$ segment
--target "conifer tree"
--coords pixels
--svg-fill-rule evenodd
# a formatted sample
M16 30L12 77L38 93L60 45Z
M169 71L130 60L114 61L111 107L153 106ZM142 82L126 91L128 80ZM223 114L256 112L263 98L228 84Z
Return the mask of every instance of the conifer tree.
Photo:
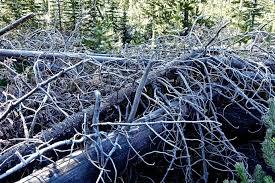
M258 0L237 0L232 2L233 4L232 10L233 14L232 15L233 19L233 23L243 31L251 31L255 26L259 25L259 24L256 19L262 17L264 10L262 6L260 6Z

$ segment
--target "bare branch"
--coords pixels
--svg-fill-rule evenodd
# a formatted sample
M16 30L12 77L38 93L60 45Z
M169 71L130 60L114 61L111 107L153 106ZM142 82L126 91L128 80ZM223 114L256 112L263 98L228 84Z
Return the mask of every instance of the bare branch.
M25 22L34 17L35 15L34 13L30 13L26 15L17 20L10 24L0 30L0 36L1 36L10 31L14 29Z

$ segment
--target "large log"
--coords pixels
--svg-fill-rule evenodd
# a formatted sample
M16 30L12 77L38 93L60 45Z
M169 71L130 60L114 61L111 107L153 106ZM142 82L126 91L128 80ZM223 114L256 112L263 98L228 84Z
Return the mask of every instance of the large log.
M92 120L94 105L91 106L81 111L70 116L63 121L59 123L55 124L50 128L42 131L38 134L32 138L41 140L45 142L49 141L54 142L61 140L68 139L72 137L75 133L75 130L80 131L82 130L82 125L84 118L85 112L87 116L87 120ZM4 173L7 170L19 163L20 163L20 158L14 153L17 152L24 156L28 154L31 154L36 151L36 143L25 143L10 149L4 153L0 157L0 174ZM118 104L124 100L126 96L130 96L135 90L135 86L131 85L118 91L118 92L110 95L106 101L102 103L101 108L101 112L103 115L114 105Z
M52 164L40 170L36 171L24 178L17 182L20 183L24 183L28 182L32 183L51 182L75 182L77 181L81 183L95 182L95 181L99 174L99 170L90 163L85 154L86 152L80 151L75 151L72 155L57 161L55 164ZM152 151L153 150L157 150L157 145L160 139L154 141L154 144L150 141L155 134L145 125L134 130L129 133L128 139L137 152L141 153L140 154ZM137 162L137 156L135 160L130 157L136 155L131 149L128 144L125 135L121 140L117 143L121 145L121 149L117 149L117 151L112 157L116 166L118 173L124 170L126 162L129 163L133 163ZM161 121L160 116L166 112L161 108L149 114L145 119L141 118L138 122L139 123L146 121ZM240 116L238 122L232 121L234 126L242 123L239 121L243 121L247 122L246 127L250 126L251 128L254 126L260 127L260 125L256 123L253 118L246 119L250 115L244 114ZM165 130L163 124L156 124L152 126L155 132L159 133L170 128L172 124L163 123L165 124ZM223 129L228 130L226 134L231 133L240 130L238 129L234 129L231 125L225 123ZM105 140L103 143L103 150L109 152L112 147L111 143ZM243 136L248 135L249 133L249 128L241 133L236 134L235 138L243 140ZM97 157L95 146L87 151L93 158ZM109 174L113 175L114 170L111 164L110 164L107 169L113 171ZM254 136L261 134L263 137L264 128L261 132L253 133ZM220 97L216 92L213 96L217 97L216 101L220 100L221 95ZM191 109L187 107L184 111L188 114ZM254 141L256 139L254 138L247 141L248 144ZM245 112L241 108L237 108L238 112ZM109 135L113 137L108 137L114 142L115 136ZM178 104L177 102L170 104L173 106ZM234 116L235 112L227 114ZM262 162L258 162L263 166ZM130 158L131 159L129 162L127 162Z
M119 57L114 57L109 55L99 54L87 54L83 53L63 52L58 52L38 51L20 50L6 49L0 49L0 57L4 57L23 58L27 58L31 57L42 58L53 59L58 58L65 59L63 58L82 59L93 59L100 63L106 61L121 61L125 60L125 58Z
M81 131L81 127L83 120L84 113L86 113L88 119L91 119L93 110L93 105L88 108L65 119L63 122L56 124L51 128L47 130L43 131L35 136L34 138L46 141L56 142L57 141L70 138L75 133L75 129ZM0 162L1 166L0 169L0 173L2 173L6 170L18 163L19 161L18 157L14 156L14 151L19 151L21 154L26 155L32 153L35 149L35 144L25 144L17 148L12 149L4 154L0 157ZM116 93L112 94L102 105L102 113L108 110L113 105L119 104L121 102L127 97L129 97L136 89L137 86L135 82L134 85L130 84L121 90ZM171 71L175 71L175 69L169 69L174 67L164 66L161 70L154 71L148 78L147 84L153 82L157 77L162 76L168 73L171 75L176 75ZM238 65L242 66L240 61ZM167 71L170 70L170 72Z
M46 130L44 130L32 138L41 140L45 142L49 141L54 142L70 138L75 134L75 130L80 131L82 130L82 126L84 114L86 112L88 120L92 119L93 110L94 106L92 105L84 110L74 114L70 116L63 121L59 123L55 124L50 128ZM12 148L5 152L1 154L0 159L0 174L4 173L7 170L19 163L20 159L14 154L17 151L24 156L25 155L30 154L34 152L37 145L33 143L29 144L25 143L26 144L20 144L19 146ZM131 95L135 92L137 87L137 83L133 83L126 86L117 92L112 94L102 103L101 110L101 114L105 114L108 110L112 108L112 106L121 103L126 97L130 98ZM170 62L162 68L154 71L148 76L147 80L147 84L154 82L158 77L162 77L165 75L175 75L175 68L170 66L177 65L177 61L174 62ZM235 67L243 67L241 60L236 63L233 62ZM193 55L190 56L185 57L192 60ZM191 63L184 63L186 64L192 64Z
M88 159L86 153L89 153L90 157L94 158L97 157L97 151L95 147L91 147L87 152L82 151L84 150L74 152L69 156L60 160L55 163L43 168L20 180L18 183L27 183L49 182L56 183L69 182L76 183L74 182L82 183L95 182L98 177L99 173L99 169L94 166ZM127 163L131 163L132 161L136 161L138 156L128 162L127 161L136 155L132 149L128 142L128 140L138 153L142 154L146 152L150 152L151 150L155 150L157 144L158 138L152 143L151 139L153 139L157 135L146 126L142 126L130 132L128 138L122 135L118 142L121 148L117 148L117 150L113 153L112 158L116 166L116 170L118 174L125 169ZM112 133L111 141L105 139L102 144L104 152L109 153L113 147L112 140L113 144L116 138ZM165 130L163 124L156 124L151 126L155 131L155 132L159 133ZM107 165L106 169L112 171L108 173L114 178L114 169L111 162Z
M91 106L83 110L68 117L63 121L59 123L55 124L50 128L41 132L33 137L34 139L38 139L46 142L51 141L52 143L63 140L71 138L75 134L76 130L81 132L82 128L82 124L84 119L84 114L88 115L87 116L87 120L92 120L94 105ZM30 154L36 151L36 144L34 143L30 144L26 143L10 149L4 153L1 154L0 159L0 174L3 174L7 170L16 165L20 162L20 158L14 153L17 152L24 156ZM119 104L126 99L126 97L130 98L131 96L136 90L138 83L132 83L134 84L129 84L120 90L115 93L111 94L101 105L101 112L102 116L115 105ZM160 71L151 73L148 77L146 83L147 85L151 83L156 80L158 76L163 76L167 73L171 73L174 69L168 69L166 68Z

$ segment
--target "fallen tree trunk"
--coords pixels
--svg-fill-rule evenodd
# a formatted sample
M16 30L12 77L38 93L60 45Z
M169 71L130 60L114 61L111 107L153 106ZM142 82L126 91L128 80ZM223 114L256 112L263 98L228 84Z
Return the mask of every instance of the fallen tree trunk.
M59 141L70 138L75 134L76 130L81 132L82 128L82 124L84 119L84 114L88 115L87 116L87 120L91 120L93 115L94 105L92 105L80 112L74 114L70 116L63 121L59 123L55 124L50 128L41 132L33 137L34 139L38 139L44 142L48 142L49 141L54 142ZM31 154L36 151L36 144L34 143L30 144L26 143L10 149L4 153L1 154L0 159L0 163L1 165L0 170L0 174L3 174L7 170L19 163L20 163L20 158L14 153L17 152L23 156L28 155L26 154ZM108 97L106 101L101 104L101 114L105 114L108 110L112 108L112 106L121 103L124 99L129 98L135 92L138 85L137 82L133 84L129 84L122 89L112 94ZM151 83L156 80L158 76L164 76L168 72L173 72L169 69L163 69L162 72L153 73L149 75L147 79L146 84L147 85Z
M93 114L94 104L86 109L80 112L74 114L70 116L63 121L57 124L55 124L50 128L41 132L33 137L35 139L39 139L45 142L49 141L54 142L61 140L67 139L71 137L75 134L75 130L82 131L82 125L84 118L85 112L88 120L92 119ZM1 165L0 170L0 174L5 173L5 170L9 169L19 163L20 163L20 158L14 152L18 152L23 155L31 154L36 151L36 144L34 143L30 144L26 143L19 146L20 147L15 147L7 151L0 156L0 163ZM102 114L106 113L112 106L117 104L121 102L125 99L125 96L128 96L135 91L135 86L129 86L110 96L108 100L104 103L102 103L101 110Z
M99 169L92 164L87 157L86 153L88 153L91 158L97 157L97 151L95 147L91 147L87 152L82 151L84 150L74 152L69 156L60 160L55 163L43 168L24 178L17 182L19 183L30 182L28 183L43 182L53 182L59 183L64 182L77 182L81 183L88 182L96 182L99 174ZM127 159L131 159L136 154L131 147L134 147L137 152L141 153L150 152L151 150L155 150L157 144L159 140L155 139L154 144L156 145L152 145L152 140L156 135L146 125L138 128L129 133L127 138L123 134L117 143L121 146L114 153L111 158L116 166L116 170L119 174L125 168L127 163ZM103 151L108 154L111 150L116 137L113 133L109 138L112 140L104 140L102 143ZM165 130L163 124L157 124L151 126L155 132L159 133ZM114 169L111 163L109 163L106 168L106 169L111 171L109 175L112 175L112 179L114 176ZM135 161L137 157L129 161ZM131 144L131 146L129 145L128 140Z
M42 58L53 59L58 58L65 59L63 58L80 59L93 59L99 62L110 61L121 61L125 60L125 58L117 57L113 57L108 55L98 54L88 54L82 53L62 52L57 52L37 51L21 50L5 49L0 49L0 57L4 57L23 58L27 58L31 57Z
M92 117L94 106L92 106L65 119L64 121L54 125L53 127L47 130L43 131L33 138L41 140L45 142L49 141L54 142L70 138L72 136L75 134L75 130L80 131L82 130L82 125L84 117L84 114L87 114L87 118L89 121ZM20 159L14 154L17 150L21 155L26 155L30 154L34 152L36 148L36 144L24 144L17 148L12 149L4 153L0 158L0 162L1 166L0 169L0 173L4 172L11 167L12 167L20 162ZM121 103L126 97L130 98L131 95L136 91L137 83L129 84L124 88L115 93L111 94L106 101L102 103L101 110L103 114L107 111L114 105ZM164 64L163 68L154 72L148 77L147 84L149 84L156 80L157 77L163 76L168 73L174 77L176 72L175 71L175 67L167 67ZM242 66L241 62L234 65ZM168 64L175 64L176 62L171 62ZM191 59L187 63L192 63ZM174 65L169 65L172 66Z
M46 182L79 182L81 183L96 182L99 174L99 169L94 166L87 157L87 152L94 161L97 156L97 150L94 146L87 151L79 150L73 153L69 156L59 160L55 163L36 171L24 178L18 181L18 183L23 183L27 182L31 183ZM121 148L116 150L112 157L113 161L116 166L116 170L119 175L125 170L126 164L138 162L138 156L131 158L136 155L134 151L131 148L127 140L131 143L131 146L135 148L135 151L141 154L149 152L158 150L158 145L161 140L160 138L153 138L157 135L154 134L156 133L160 134L170 128L175 124L163 123L155 124L151 126L152 130L144 123L137 129L132 130L127 137L123 136L118 142ZM142 122L149 121L156 121L160 122L165 111L165 110L161 108L136 121L140 126ZM107 155L111 150L116 138L112 132L107 139L111 139L111 142L105 139L102 144L103 150ZM115 171L111 162L106 168L109 172L113 179ZM190 109L184 107L183 111L187 114L190 112ZM173 106L177 106L179 102L175 102L170 104ZM214 97L221 97L218 93L214 93ZM241 121L248 116L243 115ZM256 124L249 123L246 125L256 125ZM228 125L224 128L230 128ZM253 118L249 120L254 121ZM150 141L154 139L154 142ZM246 134L248 132L243 132Z
M38 139L44 142L51 141L52 143L58 141L70 138L75 134L76 130L81 132L82 128L82 125L85 113L87 116L87 120L92 119L94 105L92 105L80 112L74 114L70 116L63 121L59 123L55 124L50 128L41 132L33 137L34 139ZM20 159L14 154L17 150L23 156L34 152L36 148L36 143L29 144L25 143L11 149L1 154L0 159L0 163L1 165L0 170L0 174L4 173L8 169L19 163L20 163ZM122 89L117 92L112 94L102 103L101 108L101 114L105 114L108 110L112 108L112 106L121 103L124 99L129 98L135 92L137 87L137 83L132 83L134 84L129 84ZM175 75L177 69L170 67L178 61L173 62L169 62L170 66L165 65L162 69L155 71L148 76L147 81L147 85L155 81L158 77L162 77L166 75ZM242 62L238 62L238 64L233 64L240 67ZM184 64L190 64L193 62L189 62Z

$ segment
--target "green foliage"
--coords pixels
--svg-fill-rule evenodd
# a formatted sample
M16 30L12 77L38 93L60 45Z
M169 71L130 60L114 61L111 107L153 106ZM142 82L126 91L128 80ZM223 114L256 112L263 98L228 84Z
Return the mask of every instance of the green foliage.
M67 31L72 30L73 30L76 24L78 19L80 18L81 14L81 1L79 0L67 0L64 4L65 8L64 6L62 17L63 15L64 19L62 23L64 24Z
M241 181L240 183L249 183L250 181L249 177L247 173L246 168L245 168L243 163L239 163L239 162L235 164L235 168L239 177Z
M267 128L265 139L263 143L262 144L262 149L264 158L267 164L272 167L272 169L275 173L275 101L273 98L270 102L270 107L268 113L265 118L265 124Z
M210 1L202 0L139 0L135 1L125 0L126 1L118 0L48 0L0 0L0 6L1 10L0 15L0 26L5 25L27 13L32 12L36 13L35 17L23 25L33 28L55 28L65 34L75 29L75 24L81 22L79 29L85 45L95 50L104 51L115 48L118 48L128 43L135 44L140 44L159 35L166 34L176 34L185 35L185 30L189 28L193 25L195 20L197 25L212 26L223 18L232 20L233 25L243 31L249 31L266 22L265 30L275 31L275 14L275 3L270 0L233 0L235 1L215 0Z
M263 182L266 183L274 183L274 182L271 176L265 176Z
M263 3L262 0L236 0L232 2L232 13L233 23L243 31L250 31L261 24L260 20L268 10L263 6L266 6L267 5Z
M261 165L256 165L255 169L254 170L253 176L254 180L254 183L263 183L263 181L266 176L266 174L262 169Z
M45 9L44 5L44 1L41 1L41 3L38 3L34 0L26 0L22 1L12 0L3 0L3 2L0 2L0 7L1 9L0 16L1 14L0 23L1 26L1 21L7 24L31 12L36 13L36 16L30 20L28 21L31 26L32 24L32 28L37 28L43 25L43 21L44 21L41 17L43 14Z
M263 171L261 166L260 165L256 165L253 176L254 181L252 182L257 183L274 183L272 178L271 176L267 176L265 172Z
M243 163L238 162L238 163L235 164L235 169L240 180L240 183L251 183L249 182L258 183L274 183L273 180L271 176L267 176L265 172L263 171L261 166L260 165L256 165L256 167L255 167L252 179L248 177L250 176L249 175ZM237 181L235 180L227 180L229 179L225 180L224 179L223 183L237 183Z
M158 33L156 34L166 33L170 30L176 30L180 31L187 27L191 26L195 18L200 15L198 6L199 2L196 0L183 1L179 0L169 0L165 1L161 0L148 0L142 5L144 14L150 18L150 22L152 23L151 27Z
M112 39L110 39L112 36L112 32L108 32L110 31L109 28L110 25L104 25L109 22L96 22L94 26L90 28L90 32L92 32L84 37L83 38L83 44L93 50L101 52L105 52L104 51L113 49L115 46L111 43L113 43Z
M63 29L63 17L62 19L63 13L63 1L61 0L49 0L50 2L49 1L50 5L49 8L51 8L51 12L48 15L48 16L51 15L51 21L53 24L54 28L56 28L60 30L61 32Z

